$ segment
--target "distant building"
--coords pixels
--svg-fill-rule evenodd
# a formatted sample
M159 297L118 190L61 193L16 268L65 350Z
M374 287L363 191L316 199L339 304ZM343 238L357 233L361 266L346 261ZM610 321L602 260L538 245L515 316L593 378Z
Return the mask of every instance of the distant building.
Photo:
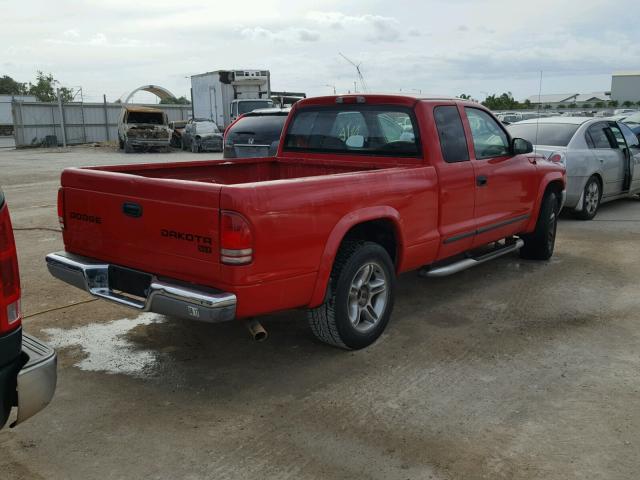
M553 108L557 108L561 105L567 106L574 103L581 107L586 104L593 106L596 102L607 102L612 99L608 92L595 92L586 94L574 93L539 95L534 95L527 98L532 105L549 105Z
M640 101L640 71L633 72L615 72L612 77L611 94L611 98L617 101L621 106L624 102L629 101L635 103Z

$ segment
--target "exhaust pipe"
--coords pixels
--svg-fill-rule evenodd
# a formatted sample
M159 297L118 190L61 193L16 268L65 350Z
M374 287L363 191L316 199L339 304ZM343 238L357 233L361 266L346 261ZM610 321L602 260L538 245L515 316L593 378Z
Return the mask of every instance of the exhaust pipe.
M260 322L256 319L251 319L246 322L247 328L251 336L255 341L260 342L265 341L268 336L267 331L263 327Z

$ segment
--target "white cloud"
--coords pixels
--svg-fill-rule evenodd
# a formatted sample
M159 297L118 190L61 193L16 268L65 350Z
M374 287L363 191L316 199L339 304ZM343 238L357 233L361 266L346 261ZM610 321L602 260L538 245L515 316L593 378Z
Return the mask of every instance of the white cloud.
M49 0L23 0L22 7L5 11L0 37L0 57L4 73L22 81L33 80L36 69L51 73L65 85L83 85L83 91L114 98L142 84L160 84L179 95L189 95L189 75L221 68L270 68L273 89L303 91L311 95L329 93L327 84L336 85L339 92L354 88L355 70L338 55L339 51L361 62L367 82L372 89L390 91L417 89L430 93L457 94L464 92L483 98L482 91L497 93L511 90L518 99L536 93L540 68L545 71L544 90L549 93L568 90L593 91L609 89L611 70L637 69L640 56L640 31L629 21L630 15L614 15L607 0L539 0L535 3L494 0L479 2L468 0L429 0L390 3L386 0L323 0L322 9L309 0L247 0L242 4L207 2L194 6L156 0L122 0L75 2L61 1L56 4L58 15L52 20L40 20L36 26L31 12L47 9ZM637 0L617 0L616 11L638 12Z
M240 35L251 40L266 40L284 42L290 41L313 42L317 41L320 37L319 33L315 31L303 28L288 28L281 30L273 30L259 26L243 28L240 31Z
M386 16L369 14L357 15L348 15L338 12L328 12L312 11L307 14L306 18L311 21L321 26L328 27L335 30L350 29L350 30L357 29L364 33L369 40L380 41L393 41L398 40L401 36L400 30L401 25L398 19Z

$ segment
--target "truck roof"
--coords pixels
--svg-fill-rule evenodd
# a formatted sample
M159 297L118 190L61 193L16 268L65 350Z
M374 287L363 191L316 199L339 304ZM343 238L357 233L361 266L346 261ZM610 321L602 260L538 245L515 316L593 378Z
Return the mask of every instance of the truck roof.
M163 113L163 110L151 107L142 106L138 105L123 105L124 109L130 112L137 112L158 113Z
M428 95L400 94L393 93L389 94L385 93L365 93L361 94L355 94L335 95L315 97L300 100L295 104L298 108L310 105L332 105L340 102L337 99L341 98L346 99L354 99L356 100L348 103L358 103L357 98L365 99L362 103L385 104L393 104L410 106L414 105L417 101L427 100L452 101L472 104L476 103L462 99L449 96Z

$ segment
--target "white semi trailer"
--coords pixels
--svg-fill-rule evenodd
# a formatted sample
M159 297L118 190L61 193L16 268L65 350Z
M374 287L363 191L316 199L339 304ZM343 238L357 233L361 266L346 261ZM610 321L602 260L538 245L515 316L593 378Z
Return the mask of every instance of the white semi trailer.
M195 118L201 118L212 119L221 129L226 127L241 114L260 108L268 108L274 105L271 99L270 72L266 70L220 70L191 76L191 80L193 107L193 114Z

